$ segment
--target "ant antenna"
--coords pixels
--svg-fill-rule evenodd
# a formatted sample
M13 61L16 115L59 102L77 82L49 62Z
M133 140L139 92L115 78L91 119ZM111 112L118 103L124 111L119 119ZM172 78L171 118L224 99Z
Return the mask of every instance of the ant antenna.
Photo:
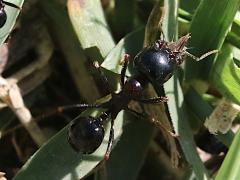
M197 61L199 61L207 57L208 56L212 55L213 54L218 53L218 50L213 50L211 51L210 51L204 54L199 57L195 56L190 53L186 51L184 53L188 56Z

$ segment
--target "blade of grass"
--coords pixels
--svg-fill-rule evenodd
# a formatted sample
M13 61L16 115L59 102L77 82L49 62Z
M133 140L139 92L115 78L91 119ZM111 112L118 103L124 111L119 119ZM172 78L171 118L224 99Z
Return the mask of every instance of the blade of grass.
M113 33L116 37L118 39L123 36L132 31L134 23L135 15L135 11L136 1L134 0L115 0L115 4L114 7L109 15L109 20L111 24ZM127 6L127 11L126 9Z
M185 0L181 0L180 3L180 7L187 11L191 12L189 13L194 13L194 12L198 6L200 2L200 0L190 0L192 1Z
M169 80L164 86L165 92L169 99L167 105L170 115L174 128L175 132L179 135L179 141L185 157L187 161L190 165L195 175L198 179L207 179L208 175L205 169L203 164L200 159L196 150L196 147L190 127L187 121L187 116L185 110L183 99L183 93L176 75L175 73L174 77ZM163 20L169 22L162 25L167 27L163 28L164 32L167 36L167 39L170 40L174 37L177 38L177 11L177 1L171 0L173 1L168 1L168 5L167 14L172 14L172 16L168 16Z
M121 66L120 62L123 58L126 53L130 55L131 60L133 60L133 58L139 51L142 47L143 41L144 32L144 28L141 28L131 33L119 41L119 42L115 47L108 55L105 59L103 63L101 65L102 67L118 74L120 74L122 66ZM132 61L130 61L130 72L132 69L131 70L132 65ZM129 71L128 70L127 75L130 75Z
M93 103L100 95L99 91L94 81L92 76L89 72L86 65L87 59L82 49L81 49L79 41L72 26L65 6L57 0L53 0L51 1L40 1L40 6L47 17L49 21L47 25L49 26L50 32L55 36L53 36L60 47L65 57L65 59L75 83L78 91L82 98L87 102Z
M240 95L239 91L240 87L240 68L235 65L233 59L232 51L232 47L228 44L225 44L220 51L224 53L220 53L214 64L210 77L211 77L211 81L216 88L220 91L223 96L227 98L236 103L240 104Z
M194 55L198 56L211 50L220 49L222 45L229 30L229 28L232 23L237 10L238 10L240 2L239 0L224 0L220 1L216 0L202 0L195 13L192 20L190 30L192 37L189 42L188 47L194 47L189 51ZM214 56L211 56L199 62L195 62L191 60L186 60L186 80L191 81L189 80L199 79L208 80L209 72L212 67Z
M88 155L84 155L80 153L77 153L72 149L67 141L67 127L66 127L52 138L32 156L17 174L14 178L16 180L29 179L34 180L41 179L41 178L54 180L65 179L65 180L80 179L87 175L90 171L94 169L103 159L107 146L109 133L109 128L106 132L102 145L92 154ZM115 140L117 141L121 133L122 122L123 116L123 112L120 112L117 117L115 123ZM86 116L90 112L81 114Z
M239 152L240 146L240 132L238 129L238 132L235 137L233 142L227 154L227 155L224 160L220 169L219 170L217 175L215 179L217 180L228 179L238 179L240 176L240 150Z
M68 10L71 21L80 42L83 48L87 53L90 58L95 61L102 61L114 46L115 44L111 35L109 28L105 19L103 11L99 0L68 0ZM98 59L101 57L103 59Z
M174 128L175 132L179 135L178 141L179 140L181 147L184 153L184 155L187 161L191 166L198 180L199 179L207 179L208 175L204 167L203 163L202 163L196 150L196 146L193 138L193 134L187 120L187 115L185 111L185 106L183 100L183 94L180 85L176 76L173 77L173 78L168 81L164 87L166 94L169 99L168 103L168 107L172 121Z
M114 149L111 155L112 156L106 164L107 172L107 179L110 180L123 180L121 179L128 180L137 179L140 170L144 162L145 157L149 146L150 141L153 136L153 126L149 123L143 119L135 118L131 117L131 122L124 127L122 136L120 140Z

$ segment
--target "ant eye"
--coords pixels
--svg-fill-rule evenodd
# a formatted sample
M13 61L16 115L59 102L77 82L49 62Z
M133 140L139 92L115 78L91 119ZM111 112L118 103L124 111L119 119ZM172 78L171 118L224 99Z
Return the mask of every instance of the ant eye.
M73 149L77 151L77 152L81 152L85 154L89 154L94 152L101 144L103 140L104 136L104 130L103 125L99 124L98 119L90 116L86 117L79 117L72 122L69 128L68 135L68 140Z
M4 9L0 9L0 28L3 27L4 24L6 23L7 17L6 13Z

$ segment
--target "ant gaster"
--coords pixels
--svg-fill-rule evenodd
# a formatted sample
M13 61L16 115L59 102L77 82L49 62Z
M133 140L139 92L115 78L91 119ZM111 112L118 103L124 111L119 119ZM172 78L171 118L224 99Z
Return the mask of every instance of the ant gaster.
M136 55L134 59L134 67L139 73L125 80L125 75L129 60L129 56L125 54L121 74L121 91L117 93L111 92L112 96L110 100L99 104L79 104L61 107L61 110L63 110L75 107L80 108L103 108L107 110L96 117L89 116L79 117L72 121L70 124L68 132L68 140L73 149L84 154L92 154L101 144L104 137L104 124L110 120L111 122L109 139L107 149L105 155L105 159L108 159L111 151L114 138L114 121L116 117L121 110L127 110L138 115L143 115L129 108L128 107L129 102L133 100L142 103L154 104L167 101L167 97L157 97L145 99L142 99L142 91L144 86L149 82L156 82L160 85L163 85L173 74L176 67L182 64L185 55L189 56L196 60L200 60L211 54L216 53L216 51L211 51L203 55L199 58L192 55L186 51L186 44L191 35L187 34L175 42L167 42L163 40L158 40L151 45L145 48ZM100 72L103 80L108 88L108 81L101 71ZM164 128L161 124L157 124L158 125L164 129ZM150 119L155 123L154 120Z
M22 9L20 7L12 3L1 0L0 1L0 28L2 28L6 22L7 18L7 15L5 10L4 9L5 5L18 9Z

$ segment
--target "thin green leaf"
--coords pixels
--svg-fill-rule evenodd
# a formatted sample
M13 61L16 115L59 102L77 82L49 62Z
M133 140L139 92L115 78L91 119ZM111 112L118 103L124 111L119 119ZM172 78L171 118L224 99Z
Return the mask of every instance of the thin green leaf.
M80 153L77 153L72 149L67 141L67 127L62 130L56 135L52 138L32 156L17 174L14 178L16 180L30 179L32 180L43 179L41 178L52 180L66 179L67 180L78 179L82 178L88 174L98 164L102 161L105 153L108 141L109 135L109 129L106 131L104 139L102 144L93 154L89 155L84 155ZM123 112L120 112L117 117L115 123L115 140L117 141L121 133L122 122L123 116Z
M190 0L192 1L186 0L181 0L180 3L180 7L187 11L192 12L190 13L194 13L194 12L199 4L200 2L200 0Z
M132 31L134 25L134 21L136 12L135 11L136 1L134 0L116 0L114 6L111 13L109 15L109 20L111 23L113 34L115 34L117 38L122 37L126 34ZM127 11L126 9L127 6Z
M223 52L224 53L220 53L214 64L213 68L211 72L211 81L217 89L221 92L223 96L235 102L236 103L240 104L240 95L239 91L240 87L240 68L235 65L233 59L232 51L232 47L230 45L226 44L222 47L221 52Z
M79 40L81 42L83 49L87 51L88 56L92 58L92 60L102 60L108 54L115 44L111 35L109 28L105 19L103 11L99 0L68 0L68 10L70 18ZM102 59L96 59L99 58L99 53L102 57Z
M6 5L4 8L7 14L7 20L5 25L1 28L0 29L0 44L1 44L6 40L15 24L18 14L19 16L20 10L12 7L10 7ZM24 0L14 0L16 1L11 1L11 2L20 7L22 7L22 6L24 2ZM9 2L10 2L10 1L6 1Z
M131 122L130 122L124 127L122 136L121 136L120 140L112 152L111 157L107 163L107 180L130 180L137 179L140 170L144 162L145 157L150 143L153 136L153 132L154 127L150 123L143 119L139 119L135 118L131 118Z
M184 153L186 159L191 166L198 180L199 179L207 179L208 175L204 167L203 163L202 163L196 150L196 146L194 141L193 139L193 135L191 129L187 120L187 116L185 110L183 99L183 94L177 78L175 75L174 77L169 80L164 86L165 92L167 96L169 99L168 103L168 107L172 121L174 128L175 132L179 135L178 141L179 140L181 147Z
M61 49L69 68L71 74L73 78L76 85L78 91L82 98L87 102L93 102L101 96L97 87L94 83L92 75L86 65L87 58L84 53L82 49L78 39L72 26L65 6L57 0L52 0L50 1L41 1L39 2L41 6L41 11L43 11L47 17L48 21L49 29L53 31L55 36L54 37L58 43ZM103 55L99 55L97 59L101 59ZM87 35L92 37L92 34Z
M195 55L198 56L211 50L220 49L223 43L231 25L233 21L235 15L239 7L240 1L238 0L202 0L193 17L190 29L191 35L192 37L189 42L188 47L191 47L190 52ZM199 62L195 62L191 60L186 60L186 79L191 80L200 78L205 80L208 79L209 73L212 66L214 56L211 56Z
M228 152L226 157L225 158L220 169L219 170L217 175L215 179L217 180L221 180L225 179L234 180L239 178L240 176L240 150L239 152L240 146L240 132L239 130L235 137L233 142Z
M186 159L191 166L195 174L198 179L207 179L208 175L205 169L203 164L200 159L196 150L196 146L194 141L192 132L187 120L187 116L184 109L183 97L183 93L179 83L176 75L168 81L164 86L165 92L169 99L167 104L168 108L174 128L175 132L179 135L178 139ZM163 28L164 32L167 36L167 39L172 39L172 37L177 37L177 23L176 25L177 20L176 15L177 17L177 2L173 0L168 2L168 7L173 7L167 9L167 14L172 14L172 16L168 16L163 20L169 23L163 23Z
M120 63L126 53L129 54L131 59L138 53L140 49L142 49L143 40L144 32L144 28L141 28L131 33L119 41L119 42L115 47L108 55L104 61L101 65L102 67L118 74L122 73L121 72L121 69L122 67ZM130 68L132 64L132 61L130 61L130 66L129 64ZM128 73L127 71L127 75L130 75L129 71Z

